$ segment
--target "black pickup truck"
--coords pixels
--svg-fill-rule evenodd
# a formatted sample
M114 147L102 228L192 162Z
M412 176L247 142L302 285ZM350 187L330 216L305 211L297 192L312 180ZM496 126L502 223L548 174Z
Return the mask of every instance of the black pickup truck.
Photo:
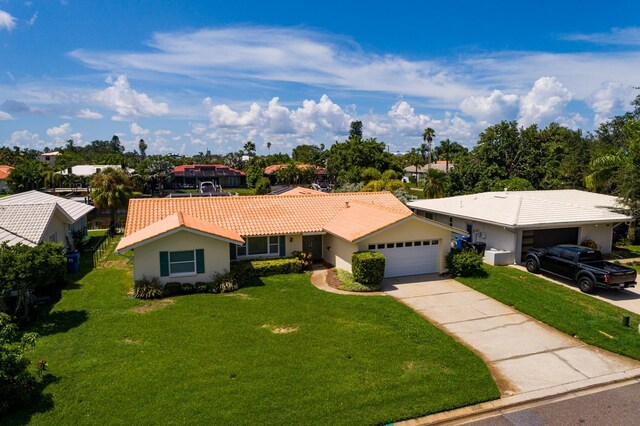
M586 293L592 293L596 287L622 289L635 286L637 273L634 269L613 263L604 261L600 251L585 247L573 245L560 245L543 249L538 248L530 249L525 256L526 267L529 272L536 273L542 271L563 277L572 280L577 283L580 290Z

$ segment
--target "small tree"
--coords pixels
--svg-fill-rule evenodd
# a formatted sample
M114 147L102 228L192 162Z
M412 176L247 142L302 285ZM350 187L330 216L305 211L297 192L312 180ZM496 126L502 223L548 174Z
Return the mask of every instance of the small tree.
M271 188L270 184L269 179L263 177L257 180L255 187L255 191L257 195L263 195L267 194L271 192Z
M116 215L117 209L127 206L128 200L132 197L133 189L129 177L123 170L111 168L107 168L94 176L91 182L93 189L90 193L96 207L110 210L110 229L113 230L116 223Z

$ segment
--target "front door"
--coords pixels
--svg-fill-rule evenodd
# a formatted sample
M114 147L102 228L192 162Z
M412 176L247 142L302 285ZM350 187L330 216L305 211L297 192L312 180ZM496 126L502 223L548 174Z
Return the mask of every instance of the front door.
M318 261L322 260L322 235L310 235L306 236L303 236L303 242L302 247L303 251L312 253L312 258L314 261Z

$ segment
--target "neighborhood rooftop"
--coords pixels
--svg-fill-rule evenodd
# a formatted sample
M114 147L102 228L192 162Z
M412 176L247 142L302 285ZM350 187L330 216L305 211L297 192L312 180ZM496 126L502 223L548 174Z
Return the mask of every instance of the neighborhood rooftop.
M5 197L0 199L0 206L15 205L29 205L54 204L59 205L66 214L74 221L79 219L94 209L94 207L86 204L56 196L33 190Z
M490 192L437 199L413 201L409 203L410 207L424 210L430 212L481 221L514 228L540 225L623 222L632 220L632 216L612 211L623 209L616 197L576 190L549 190L543 191Z

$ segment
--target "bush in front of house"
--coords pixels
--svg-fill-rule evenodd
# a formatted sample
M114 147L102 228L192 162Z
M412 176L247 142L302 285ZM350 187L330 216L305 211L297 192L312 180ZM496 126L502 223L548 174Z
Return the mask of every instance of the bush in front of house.
M352 254L352 273L355 281L366 286L379 286L384 276L385 264L385 256L381 253L369 251L359 251Z
M228 273L216 276L212 281L208 283L208 291L212 293L226 293L235 291L239 289L241 284L241 280L238 274L233 272Z
M485 274L483 267L483 257L474 250L463 250L452 248L445 258L446 267L450 275L454 277L458 276L467 277L481 276Z
M293 251L292 254L293 257L298 259L303 262L305 270L309 268L312 264L313 262L313 255L311 252L303 251Z
M154 277L150 279L143 278L134 282L134 297L140 299L155 299L164 297L164 292L162 287L157 277Z
M336 269L336 273L338 278L342 284L337 288L340 290L355 292L372 292L380 290L380 285L365 285L354 280L353 274L352 274L345 270L340 269Z
M263 277L280 274L301 273L305 267L305 263L297 258L280 258L278 259L246 260L233 263L231 267L232 272L245 279L253 277Z
M164 285L163 290L165 296L171 296L178 295L182 294L182 283L178 282L169 282Z
M600 246L594 240L590 239L585 239L580 245L584 247L587 247L596 250L600 250Z

